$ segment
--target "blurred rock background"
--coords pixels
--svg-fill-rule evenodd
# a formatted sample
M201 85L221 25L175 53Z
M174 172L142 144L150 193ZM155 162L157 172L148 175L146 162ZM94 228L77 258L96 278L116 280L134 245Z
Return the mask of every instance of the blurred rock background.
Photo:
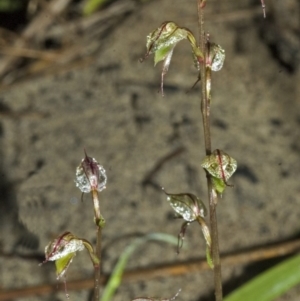
M74 183L75 169L82 159L84 148L106 168L108 176L108 187L102 194L102 211L107 223L103 239L104 252L103 267L105 273L109 273L123 249L138 234L161 232L177 235L182 222L174 219L172 210L159 187L164 186L168 192L191 192L206 200L205 176L199 165L204 155L202 131L199 109L199 87L189 90L197 78L188 44L183 43L176 47L169 72L165 78L165 98L159 94L161 65L153 68L152 56L141 65L138 59L144 55L146 35L166 20L172 20L197 32L197 14L195 1L164 0L134 1L115 1L89 16L82 16L82 1L39 1L35 0L20 8L18 22L1 29L0 164L1 177L0 190L0 293L6 290L55 283L55 273L53 263L38 267L45 246L52 238L68 230L79 236L94 241L93 211L90 197L85 195L83 203ZM300 193L298 178L300 166L299 153L300 95L299 84L299 27L300 5L297 0L281 1L266 1L267 18L263 19L260 2L255 0L228 1L208 1L206 9L206 27L212 39L226 50L226 60L222 71L213 75L212 114L212 131L213 147L223 149L238 161L239 168L232 180L234 189L227 189L218 207L220 248L223 254L298 238ZM121 285L114 300L130 300L138 296L156 296L164 298L172 296L181 288L180 298L188 300L212 300L213 286L211 271L189 273L181 276L145 280ZM141 248L129 264L129 268L138 268L204 257L205 245L198 226L190 225L184 242L189 246L177 256L174 246L151 243ZM279 259L246 265L238 264L224 267L224 289L227 293L274 263ZM93 273L86 254L78 254L67 275L68 281L91 278ZM49 295L24 297L18 296L15 300L65 300L64 292L57 291ZM73 300L89 300L89 290L69 291ZM297 300L299 286L278 300ZM149 175L160 160L167 157L160 169L149 179Z

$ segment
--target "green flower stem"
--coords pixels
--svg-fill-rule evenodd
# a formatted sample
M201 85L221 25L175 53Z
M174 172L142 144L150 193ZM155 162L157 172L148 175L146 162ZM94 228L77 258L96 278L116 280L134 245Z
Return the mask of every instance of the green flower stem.
M207 91L206 86L207 82L206 73L206 38L204 28L204 7L205 1L201 0L197 0L198 8L198 18L200 49L204 56L204 63L200 64L201 86L201 108L203 125L205 144L205 149L206 155L210 155L212 147L211 146L210 121L209 103L207 95ZM222 282L221 267L219 250L218 235L217 219L216 212L216 208L218 201L218 196L213 187L211 179L208 173L206 172L209 197L210 225L211 230L212 248L212 259L214 267L214 275L215 297L216 301L223 301Z

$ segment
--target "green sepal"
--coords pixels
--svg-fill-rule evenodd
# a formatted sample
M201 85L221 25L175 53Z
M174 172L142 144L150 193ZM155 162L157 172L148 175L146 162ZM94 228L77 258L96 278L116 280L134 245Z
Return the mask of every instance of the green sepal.
M176 45L168 45L170 46L163 47L159 49L155 52L154 59L154 64L155 66L158 62L163 61L170 52L175 46Z
M226 187L227 186L222 179L217 178L213 176L211 176L212 183L214 188L217 192L217 193L222 194Z
M56 260L55 262L57 278L59 279L60 278L64 275L69 266L72 261L72 260L76 254L76 252L72 252L74 253L69 253L69 254L63 257Z

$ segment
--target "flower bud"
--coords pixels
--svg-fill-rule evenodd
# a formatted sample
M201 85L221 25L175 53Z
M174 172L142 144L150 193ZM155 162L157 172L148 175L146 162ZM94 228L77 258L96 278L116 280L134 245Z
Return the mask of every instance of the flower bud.
M92 262L94 266L98 266L100 261L96 255L91 244L87 240L79 238L69 232L65 232L57 238L50 242L45 248L45 261L41 264L51 261L55 261L56 270L57 278L58 279L65 275L68 268L76 254L77 251L81 251L85 248L89 253Z
M197 216L203 217L206 216L207 211L205 206L203 202L197 197L194 195L189 193L173 194L169 194L165 192L167 196L167 200L169 201L172 208L185 220L189 222L191 222L197 219Z
M105 170L94 158L88 157L85 152L85 157L77 168L76 171L76 177L75 182L77 187L84 193L88 193L92 191L101 191L106 188L107 178Z
M179 249L182 247L185 234L187 228L192 221L197 221L201 227L202 232L205 240L207 248L206 253L207 257L207 261L210 267L214 266L213 265L210 254L211 254L211 239L209 227L206 224L204 217L206 216L207 212L206 208L203 202L199 198L194 195L189 193L173 194L169 194L165 192L167 196L167 200L169 201L171 206L174 210L177 213L185 220L178 235L178 247L177 251L179 254Z
M147 37L147 44L146 42L147 51L142 61L150 55L154 53L154 60L155 66L158 62L163 61L163 65L161 77L161 91L163 96L163 86L164 76L167 74L173 53L175 47L181 40L187 39L191 45L194 58L197 62L199 61L203 61L203 55L197 45L196 40L192 33L189 29L183 27L179 27L176 23L168 21L163 23L162 25L150 33Z
M221 46L214 43L210 43L208 40L208 51L206 61L206 66L210 68L213 71L220 71L223 66L223 64L225 60L225 51Z
M82 240L77 238L69 232L66 232L60 236L49 243L45 248L45 255L46 259L43 263L50 261L55 261L57 277L57 279L61 278L65 273L72 261L77 251L81 251L85 248Z
M224 183L227 187L228 186L227 181L233 174L236 171L237 167L237 161L231 157L226 153L222 150L216 149L211 155L204 157L206 158L202 161L201 166L211 175L217 179L221 179ZM217 184L220 185L220 183Z

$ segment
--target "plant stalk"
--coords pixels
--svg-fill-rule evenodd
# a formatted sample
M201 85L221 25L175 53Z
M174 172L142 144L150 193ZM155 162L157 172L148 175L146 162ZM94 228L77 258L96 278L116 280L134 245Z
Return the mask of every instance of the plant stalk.
M92 190L92 195L94 203L95 219L97 226L96 248L96 254L99 260L99 265L94 265L94 296L93 300L95 301L99 301L100 299L100 290L101 262L101 251L102 231L102 227L101 222L102 220L100 212L100 204L98 196L98 192L96 190Z
M94 301L99 301L100 299L100 289L101 265L101 246L102 232L102 228L103 227L99 226L97 228L97 237L96 250L96 254L100 261L99 265L95 266L94 267Z
M208 99L206 86L207 82L206 65L206 58L207 54L206 49L206 45L207 41L204 28L204 10L205 0L198 0L198 17L199 35L200 49L204 56L204 60L200 65L201 87L201 109L203 125L205 145L205 149L206 155L210 155L212 151L211 143L210 124L210 104ZM223 301L222 283L221 266L219 250L218 235L217 219L216 212L216 208L218 201L218 196L213 187L211 179L208 173L206 171L209 201L210 225L212 244L211 248L213 264L214 264L214 275L215 297L216 301Z

